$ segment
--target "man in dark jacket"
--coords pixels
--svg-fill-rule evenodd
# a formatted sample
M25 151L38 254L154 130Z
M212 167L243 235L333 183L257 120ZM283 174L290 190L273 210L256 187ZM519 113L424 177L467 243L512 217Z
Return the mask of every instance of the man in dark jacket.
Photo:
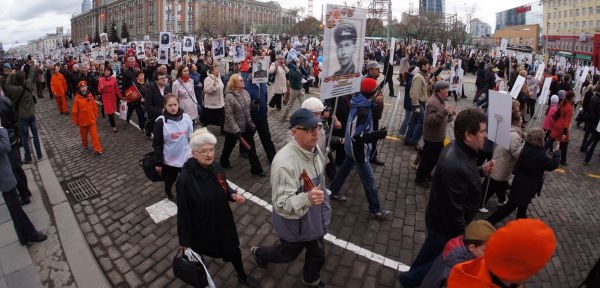
M276 150L272 141L268 121L267 112L268 90L266 83L254 84L252 82L253 73L250 73L245 84L245 89L250 94L251 100L251 118L254 123L263 147L267 156L268 161L272 163L274 156L275 158Z
M345 149L346 157L339 170L336 174L329 187L332 192L331 200L345 201L346 197L340 191L347 177L355 166L358 171L369 206L369 214L373 217L380 219L385 219L392 213L388 210L382 209L379 202L378 193L372 169L369 163L370 156L373 143L380 139L384 139L387 135L387 130L383 129L378 131L373 131L373 125L372 104L370 100L376 93L377 83L374 79L366 77L362 80L361 89L361 93L358 93L352 98L350 114L347 121L344 147Z
M600 121L600 89L597 89L600 86L595 86L597 87L590 100L586 122L585 128L586 130L586 135L590 135L588 139L582 145L580 149L581 152L585 152L586 156L584 160L584 165L587 165L590 161L592 157L595 150L596 146L600 140L600 133L596 130Z
M437 162L440 154L444 146L444 142L447 124L456 113L451 106L445 106L444 103L448 97L449 83L442 80L434 83L434 95L430 97L426 105L424 120L424 125L423 136L424 144L422 154L422 158L416 174L415 183L426 188L430 186L428 181L431 179L431 173Z
M149 137L154 129L154 123L157 117L162 115L164 107L164 96L171 92L171 87L166 86L167 80L167 76L162 72L158 71L154 73L154 83L149 86L144 94L145 98L145 108L148 114L148 122L145 126L146 132L146 136Z
M476 92L473 102L476 103L481 95L485 92L486 88L486 72L484 67L485 67L484 63L481 63L478 71L477 72L476 80L475 85L477 89Z
M389 63L390 59L390 50L388 49L387 48L386 55L383 61L384 63L384 71L383 73L385 77L384 80L379 86L380 89L383 89L383 87L386 83L388 84L389 92L389 97L397 97L394 93L393 74L393 65Z
M455 140L444 148L440 157L433 179L430 196L425 215L427 234L426 238L420 250L409 271L399 275L399 280L403 287L418 287L431 266L434 260L442 251L447 241L464 233L467 225L475 216L481 202L481 177L489 175L495 164L493 160L482 167L478 166L478 151L482 149L486 136L486 115L476 109L470 108L460 112L456 118L454 128Z
M75 95L76 91L78 91L78 83L82 80L84 80L81 73L79 69L79 64L75 64L72 66L72 70L69 74L67 81L68 82L69 90L71 91L72 95Z
M135 71L134 72L135 64L135 57L129 57L127 60L127 65L124 71L123 70L122 80L123 84L122 85L123 88L122 93L124 95L126 90L133 85L136 80Z

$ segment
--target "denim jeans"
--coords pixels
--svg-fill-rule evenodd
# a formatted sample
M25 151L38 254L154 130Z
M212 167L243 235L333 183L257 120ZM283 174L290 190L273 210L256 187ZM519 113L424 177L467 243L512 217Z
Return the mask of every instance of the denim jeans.
M417 145L422 135L425 109L425 102L419 102L420 109L420 113L413 112L411 119L408 124L408 129L405 140L407 144L412 145Z
M411 110L405 110L404 118L400 128L399 133L401 135L405 135L407 131L409 122L413 113L413 111Z
M39 160L42 156L39 137L38 132L35 115L28 119L19 119L19 123L21 135L22 142L24 150L24 161L31 161L32 159L29 143L29 130L31 130L33 137L33 141L38 158Z
M454 237L459 236L439 232L431 229L427 229L427 236L415 259L408 272L400 273L399 280L403 287L417 287L419 286L430 269L434 261L442 252L447 242Z
M334 195L338 194L345 180L355 166L359 175L369 206L368 208L370 213L376 213L381 211L381 209L378 197L378 192L370 163L366 162L356 162L347 155L346 156L341 166L337 172L329 187Z

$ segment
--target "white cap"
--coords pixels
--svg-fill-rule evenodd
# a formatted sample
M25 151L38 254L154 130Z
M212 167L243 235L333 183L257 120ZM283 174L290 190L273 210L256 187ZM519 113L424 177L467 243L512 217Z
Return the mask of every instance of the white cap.
M322 112L325 108L321 100L315 97L310 97L303 102L301 108L304 108L309 110L314 113L317 112Z

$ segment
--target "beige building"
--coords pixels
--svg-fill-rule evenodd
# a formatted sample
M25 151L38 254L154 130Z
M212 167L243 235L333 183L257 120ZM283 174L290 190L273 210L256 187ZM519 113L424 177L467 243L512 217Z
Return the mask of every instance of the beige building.
M600 46L600 0L543 0L543 23L545 32L542 39L544 45L551 55L556 54L572 59L575 63L580 63L585 65L592 64L598 68L600 65L598 57Z
M110 25L114 23L117 31L120 35L122 23L127 24L130 40L143 40L147 34L151 40L157 40L160 31L164 31L188 35L210 26L216 30L225 31L224 27L235 26L241 30L236 33L241 33L245 24L246 32L250 32L250 27L255 24L268 24L281 25L295 21L289 11L283 8L276 2L262 2L254 0L93 0L91 8L71 18L73 40L75 44L87 41L92 41L97 32L102 33L106 26L106 31L110 31Z

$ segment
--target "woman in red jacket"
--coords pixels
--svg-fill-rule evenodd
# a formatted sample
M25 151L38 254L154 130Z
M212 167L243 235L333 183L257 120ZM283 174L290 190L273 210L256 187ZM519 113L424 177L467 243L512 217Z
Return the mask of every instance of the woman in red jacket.
M122 100L122 96L115 77L111 76L113 72L111 67L106 67L104 71L104 77L100 78L98 88L98 92L102 98L103 110L106 115L108 115L109 121L112 128L113 132L118 132L117 128L115 123L114 114L117 110L117 97Z
M568 91L566 97L559 105L559 118L555 120L554 125L551 131L550 136L547 141L545 147L545 151L551 148L555 141L560 141L561 159L560 165L567 166L567 154L569 138L569 129L573 115L573 99L575 95L573 91Z

